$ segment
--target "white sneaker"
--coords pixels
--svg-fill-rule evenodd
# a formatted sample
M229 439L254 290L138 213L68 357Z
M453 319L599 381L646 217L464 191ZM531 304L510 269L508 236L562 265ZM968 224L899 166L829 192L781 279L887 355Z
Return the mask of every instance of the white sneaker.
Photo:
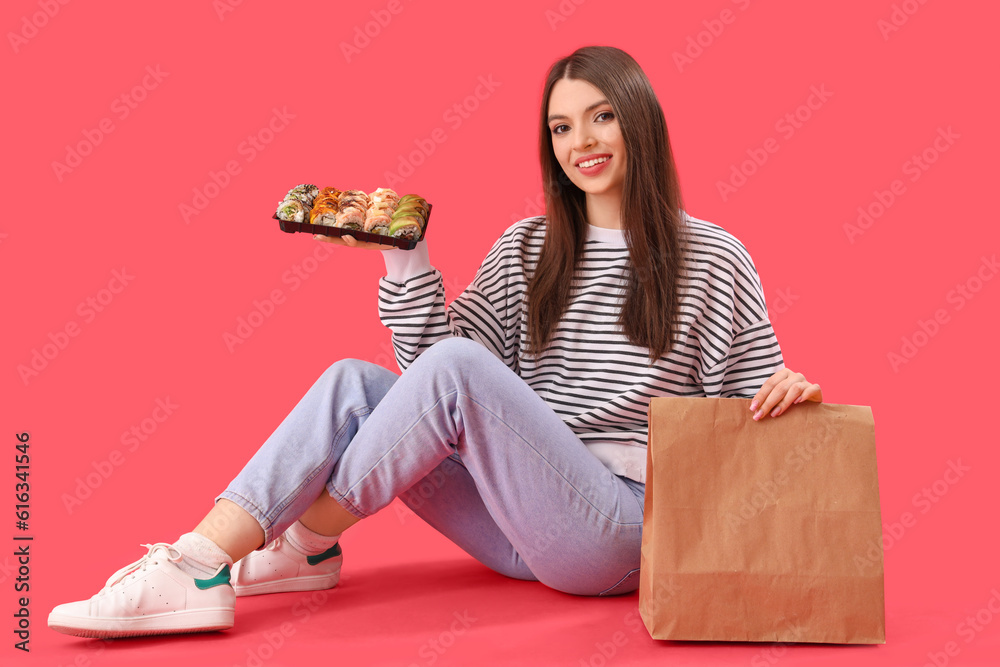
M234 627L235 594L230 582L229 564L222 564L211 578L198 579L180 569L176 564L182 557L179 551L169 543L143 544L149 549L148 553L137 561L119 570L109 578L104 588L88 600L57 605L48 616L48 627L62 633L84 637L107 638L221 630Z
M329 589L338 584L343 557L339 543L319 555L307 555L292 545L286 537L279 536L262 550L255 550L234 564L232 583L236 596L244 596L270 593Z

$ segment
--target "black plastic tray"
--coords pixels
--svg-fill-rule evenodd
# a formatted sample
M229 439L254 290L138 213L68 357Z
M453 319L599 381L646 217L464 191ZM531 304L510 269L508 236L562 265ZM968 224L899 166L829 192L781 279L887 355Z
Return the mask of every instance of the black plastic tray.
M427 217L419 238L412 240L402 239L384 235L344 228L313 224L306 222L297 222L280 220L275 212L271 217L278 220L280 229L285 232L290 233L298 232L338 237L351 234L358 242L372 242L384 245L391 245L406 250L412 250L425 237L432 210L432 205L428 203Z

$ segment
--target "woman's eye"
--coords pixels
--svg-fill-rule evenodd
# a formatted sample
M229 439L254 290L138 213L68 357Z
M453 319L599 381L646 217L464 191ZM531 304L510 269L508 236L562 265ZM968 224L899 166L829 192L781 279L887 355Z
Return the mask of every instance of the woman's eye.
M605 111L598 114L597 121L606 116L610 118L606 119L608 120L614 119L614 113L609 111ZM565 132L560 130L562 128L567 128L568 126L561 124L552 128L551 131L554 134L561 134Z

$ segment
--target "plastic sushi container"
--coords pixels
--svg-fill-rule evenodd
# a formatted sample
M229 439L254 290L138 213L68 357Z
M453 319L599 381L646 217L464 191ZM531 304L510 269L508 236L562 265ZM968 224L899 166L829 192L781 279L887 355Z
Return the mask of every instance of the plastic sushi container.
M280 220L275 212L271 217L279 222L279 226L282 231L289 233L294 233L298 232L336 237L350 235L360 242L370 242L394 246L406 250L413 250L426 234L432 212L433 204L427 203L427 217L420 236L413 240L399 238L352 229L300 222Z

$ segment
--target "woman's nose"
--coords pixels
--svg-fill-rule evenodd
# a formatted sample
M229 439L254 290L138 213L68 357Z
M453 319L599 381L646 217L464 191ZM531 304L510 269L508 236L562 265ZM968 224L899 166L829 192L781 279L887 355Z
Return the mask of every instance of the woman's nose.
M593 146L594 142L593 134L586 130L576 130L574 136L574 149L579 152L588 149Z

